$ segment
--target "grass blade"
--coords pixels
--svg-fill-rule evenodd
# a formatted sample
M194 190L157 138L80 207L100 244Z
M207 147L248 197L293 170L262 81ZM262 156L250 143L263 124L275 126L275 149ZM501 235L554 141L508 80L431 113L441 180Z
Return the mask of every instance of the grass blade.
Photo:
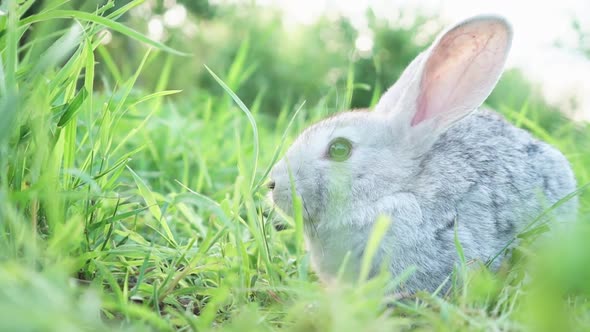
M385 236L388 230L391 223L391 219L386 216L380 216L376 221L374 225L363 255L361 263L361 267L359 275L359 283L365 282L369 276L371 269L373 266L373 260L379 248L381 242Z
M259 137L257 125L255 120L251 112L236 94L212 71L209 67L205 66L207 70L217 82L231 97L234 101L245 114L249 121L253 131L254 149L253 172L250 181L250 189L252 193L254 187L254 183L256 175L259 156Z
M159 221L160 224L163 229L168 240L175 244L176 244L174 237L171 231L165 218L163 218L162 212L159 206L153 193L146 184L130 167L126 165L126 167L131 173L139 190L139 192L142 197L147 205L149 210L155 219Z
M107 18L90 13L72 10L55 10L33 15L32 15L20 21L19 27L23 27L35 23L55 19L76 19L90 22L98 24L123 34L128 37L169 53L182 56L188 56L191 54L177 50L166 45L153 40L142 34L122 24Z

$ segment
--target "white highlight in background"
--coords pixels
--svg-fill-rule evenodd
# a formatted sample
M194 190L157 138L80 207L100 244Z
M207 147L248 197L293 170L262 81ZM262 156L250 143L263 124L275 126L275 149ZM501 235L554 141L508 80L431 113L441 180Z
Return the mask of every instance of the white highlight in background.
M319 16L336 12L348 17L356 28L362 30L366 25L365 15L367 8L372 7L377 16L391 20L394 25L404 24L408 16L399 16L404 12L411 14L415 12L422 13L441 19L446 25L474 15L490 13L503 15L512 23L515 33L512 49L507 66L520 68L534 83L540 83L545 96L549 102L559 107L567 114L577 120L590 120L590 61L570 50L556 48L553 44L559 40L570 46L574 46L576 37L571 25L572 19L576 17L581 20L585 30L590 32L590 0L530 1L498 0L492 1L484 0L326 0L254 0L260 5L275 5L281 8L289 24L309 24L315 21ZM247 2L251 0L214 0L221 4L229 2ZM362 47L365 41L357 39ZM570 102L575 97L576 103Z
M166 10L163 16L163 20L165 25L169 27L173 27L174 28L182 26L185 22L187 17L187 12L186 8L182 5L177 4Z
M373 41L372 37L368 34L361 34L356 38L355 43L355 45L356 49L363 53L369 52L372 50L373 46Z
M162 41L162 40L164 36L164 26L162 20L158 17L153 17L149 20L148 25L148 36L152 39L156 41Z

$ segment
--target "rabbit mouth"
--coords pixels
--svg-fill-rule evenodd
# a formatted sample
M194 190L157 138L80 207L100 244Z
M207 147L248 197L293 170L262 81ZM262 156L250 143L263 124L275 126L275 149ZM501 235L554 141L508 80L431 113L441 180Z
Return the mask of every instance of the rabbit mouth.
M287 214L292 215L293 209L293 202L291 196L290 190L286 189L275 189L269 193L269 197L270 197L273 204L282 210Z
M275 206L279 208L289 216L294 217L295 207L295 202L292 196L292 191L289 189L276 190L275 188L269 195L271 201ZM301 201L301 212L304 222L309 223L312 219L312 215L309 210L309 206L304 196L300 193L296 191L295 194Z

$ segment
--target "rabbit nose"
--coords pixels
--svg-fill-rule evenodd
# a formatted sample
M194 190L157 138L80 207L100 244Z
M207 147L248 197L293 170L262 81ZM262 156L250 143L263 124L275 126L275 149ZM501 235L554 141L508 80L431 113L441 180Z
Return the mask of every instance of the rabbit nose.
M271 180L267 185L268 188L272 190L274 189L276 184L274 180Z

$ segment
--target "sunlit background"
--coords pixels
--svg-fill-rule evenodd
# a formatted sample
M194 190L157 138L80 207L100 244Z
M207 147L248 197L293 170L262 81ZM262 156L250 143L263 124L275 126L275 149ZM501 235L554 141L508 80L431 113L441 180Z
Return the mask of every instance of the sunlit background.
M255 4L263 10L267 8L277 8L283 17L283 26L291 31L313 24L322 17L344 17L349 19L357 34L354 46L363 54L370 54L373 46L373 33L367 21L366 11L371 8L376 16L390 21L392 27L412 25L414 16L420 15L436 18L422 25L414 37L419 39L421 35L427 37L449 24L473 15L490 13L504 15L512 24L515 32L513 47L507 66L520 69L534 84L538 84L547 101L575 120L590 120L590 62L584 50L588 48L587 38L581 38L581 32L590 30L590 1L581 0L545 1L536 2L503 0L485 1L455 0L451 1L429 0L304 0L297 1L281 0L258 0L252 1L230 0L210 0L209 5L218 6ZM148 2L131 13L147 19L145 27L150 37L159 40L166 40L167 29L179 29L187 36L191 37L197 34L198 25L190 16L185 5L174 0L164 0L163 4L165 9L161 15L153 15L152 11L157 1Z
M542 84L543 91L547 99L578 119L590 120L590 60L575 49L579 41L579 35L571 23L577 20L584 31L590 30L590 0L540 1L524 1L502 0L491 1L479 0L453 0L449 1L435 0L324 0L282 1L258 0L264 4L274 4L280 6L288 20L303 24L309 23L318 15L335 11L352 18L362 32L367 28L363 15L366 8L373 8L378 16L397 18L400 10L404 10L438 16L442 22L451 23L473 15L489 13L501 14L509 19L515 31L513 48L508 65L523 69L529 77ZM369 44L359 39L360 46ZM572 104L571 98L577 99L578 103Z

